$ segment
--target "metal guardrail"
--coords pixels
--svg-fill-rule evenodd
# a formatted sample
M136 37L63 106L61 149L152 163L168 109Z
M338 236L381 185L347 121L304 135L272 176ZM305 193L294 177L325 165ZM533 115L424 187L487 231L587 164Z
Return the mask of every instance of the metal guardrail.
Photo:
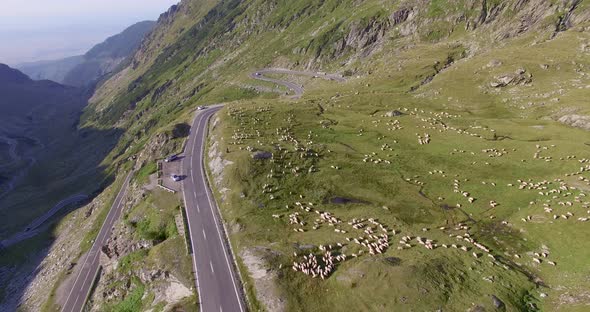
M190 237L190 232L188 230L188 221L186 209L183 204L180 208L182 219L183 225L185 229L184 232L184 239L186 248L189 255L193 254L191 236Z
M96 273L94 277L93 277L91 286L89 289L88 293L87 293L82 306L81 311L90 311L90 309L87 305L88 302L90 298L95 291L97 286L98 286L98 281L103 268L100 264Z
M158 186L166 191L174 194L178 192L177 191L169 188L160 184L159 182L158 185Z

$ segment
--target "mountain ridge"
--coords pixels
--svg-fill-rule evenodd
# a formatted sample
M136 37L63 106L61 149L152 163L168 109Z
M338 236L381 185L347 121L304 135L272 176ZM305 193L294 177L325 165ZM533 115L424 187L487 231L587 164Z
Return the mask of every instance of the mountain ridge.
M93 47L83 55L75 56L53 61L43 61L21 64L16 67L22 71L30 77L36 80L52 80L62 84L80 87L85 87L90 85L112 72L138 47L146 34L150 32L155 25L154 21L142 21L129 26L120 33L112 36L106 39Z
M31 79L26 75L20 71L16 69L12 68L5 64L0 63L0 83L22 83L31 81Z

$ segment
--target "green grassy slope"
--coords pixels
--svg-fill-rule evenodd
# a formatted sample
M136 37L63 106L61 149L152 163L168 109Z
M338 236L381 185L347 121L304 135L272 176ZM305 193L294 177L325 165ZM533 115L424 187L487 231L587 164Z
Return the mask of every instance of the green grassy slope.
M556 119L569 114L588 114L587 94L590 44L588 7L582 2L518 1L203 1L184 1L164 18L127 68L101 86L84 116L84 125L100 128L120 127L127 130L111 154L114 164L140 151L152 135L167 131L174 123L188 120L197 105L225 102L215 133L224 156L234 164L226 167L222 187L229 189L222 198L221 212L228 223L241 225L230 237L237 253L262 245L276 252L266 265L277 274L276 286L290 311L367 310L494 310L493 294L506 305L506 310L550 310L583 311L588 305L587 257L588 214L588 172L580 170L590 156L588 132L559 123ZM344 83L294 77L307 91L301 100L293 101L258 92L250 86L268 86L251 80L247 75L261 67L282 67L339 72L348 78ZM327 280L315 279L290 269L293 261L302 261L302 246L314 245L303 252L319 254L318 245L345 244L335 252L348 255ZM389 249L377 256L369 256L365 248L344 239L369 235L347 223L355 218L375 218L389 230ZM323 222L313 229L318 216L296 207L299 201L320 211L329 211L344 222L336 227L348 233L339 233ZM252 160L250 149L273 151L273 161ZM261 298L253 278L244 276L249 296ZM417 237L431 240L438 246L431 251L419 243ZM289 215L297 212L304 225L289 225ZM331 200L336 197L355 199L358 203L338 204ZM410 248L399 242L403 236L411 236ZM253 309L263 308L263 302L252 299ZM402 116L387 117L392 110L400 110ZM428 135L429 144L418 144ZM506 87L496 84L508 78Z

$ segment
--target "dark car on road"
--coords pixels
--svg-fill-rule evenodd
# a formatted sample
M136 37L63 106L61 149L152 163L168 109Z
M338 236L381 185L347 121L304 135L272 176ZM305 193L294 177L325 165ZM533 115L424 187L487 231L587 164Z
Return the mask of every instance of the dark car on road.
M177 182L182 180L182 176L174 174L172 175L171 176L172 180Z
M165 162L172 162L178 159L178 155L174 154L169 156L165 159Z

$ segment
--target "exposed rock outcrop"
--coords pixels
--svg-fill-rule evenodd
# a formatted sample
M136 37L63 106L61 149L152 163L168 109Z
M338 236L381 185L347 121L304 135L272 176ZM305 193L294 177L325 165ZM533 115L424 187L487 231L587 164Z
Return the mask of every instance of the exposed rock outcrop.
M557 24L556 22L555 31L553 35L554 37L558 33L564 31L570 28L575 24L586 21L590 19L590 13L585 10L581 12L575 12L582 0L572 0L570 1L564 1L565 5L565 13L559 17Z
M233 162L223 159L221 151L219 151L219 144L217 141L217 137L212 130L210 142L212 142L209 148L208 155L209 162L208 164L212 174L214 182L217 187L221 187L221 183L223 180L223 171L225 167L232 164ZM219 118L215 117L211 126L213 130L219 122Z
M496 88L504 87L512 85L512 86L519 85L526 85L532 83L532 76L530 73L526 73L525 69L520 68L512 74L507 74L495 77L495 80L490 83L490 86Z
M493 68L501 66L503 64L502 61L501 61L497 59L491 59L486 66L488 68Z
M385 114L386 117L396 117L404 115L405 114L398 110L395 110L387 112Z
M132 234L127 226L118 226L115 230L112 235L107 241L107 242L101 249L102 253L110 260L116 260L125 255L138 250L143 249L148 249L153 247L153 242L145 240L135 241L130 238Z
M156 55L154 48L160 48L161 42L153 46L153 44L160 41L164 38L167 29L171 27L175 20L181 13L185 13L189 9L182 3L176 5L172 5L167 11L161 14L157 21L156 31L154 31L148 34L141 43L132 60L131 65L131 69L137 69L142 63L147 62L148 59Z
M559 118L558 121L565 124L570 126L579 128L590 131L590 116L579 115L575 114L570 114L572 115L566 115Z
M256 248L244 249L240 255L246 268L247 267L249 275L252 278L257 295L257 299L263 304L267 311L275 311L280 312L286 310L285 302L276 284L276 280L278 277L278 273L270 268L268 264L268 259L278 256L277 252L265 247L254 247Z
M400 24L406 21L411 13L411 9L407 8L403 8L396 11L389 16L390 23L394 26Z
M367 56L376 47L375 44L383 38L390 27L390 23L389 20L372 19L365 24L357 23L351 24L347 35L342 38L335 43L334 44L334 52L331 58L336 58L341 56L349 51L357 52L361 52L362 49L368 49L362 53Z
M491 296L492 302L493 304L496 309L504 309L505 307L505 305L503 301L496 296L494 295Z

